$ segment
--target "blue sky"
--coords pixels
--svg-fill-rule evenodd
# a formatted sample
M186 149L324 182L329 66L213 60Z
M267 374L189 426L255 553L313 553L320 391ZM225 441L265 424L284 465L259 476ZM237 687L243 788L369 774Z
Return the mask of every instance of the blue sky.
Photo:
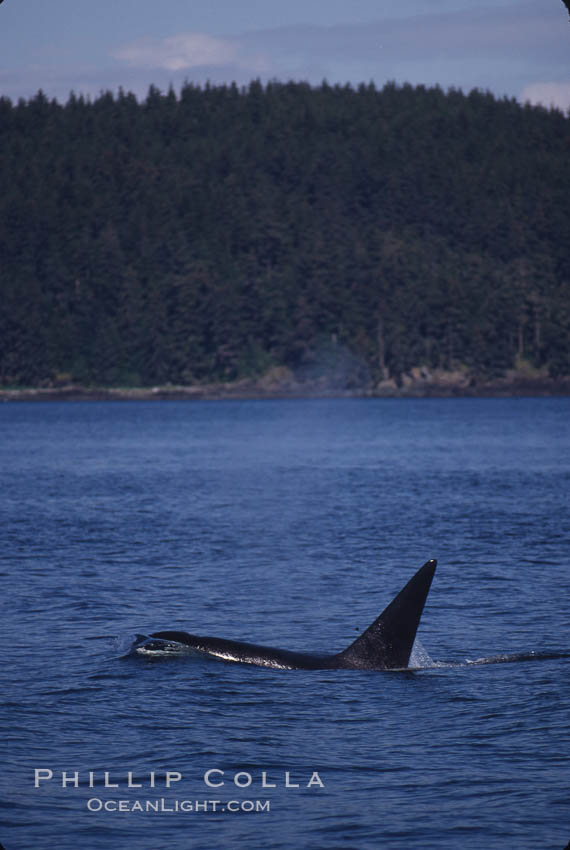
M478 88L524 101L570 109L570 21L562 0L296 0L69 0L5 0L0 6L0 94L14 99L31 97L40 89L65 102L71 90L96 97L102 90L124 88L144 98L150 83L166 90L171 82L177 90L185 80L198 83L247 82L254 78L337 83L373 82L380 87L389 80L464 89Z

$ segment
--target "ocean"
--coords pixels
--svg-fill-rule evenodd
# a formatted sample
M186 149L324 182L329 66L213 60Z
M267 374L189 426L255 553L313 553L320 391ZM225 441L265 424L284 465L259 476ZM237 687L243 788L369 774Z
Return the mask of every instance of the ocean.
M570 681L569 588L570 398L7 403L0 406L0 564L3 666L0 840L5 849L207 850L211 848L355 850L563 850L570 837ZM338 652L368 626L421 565L432 557L439 561L412 655L414 672L339 670L275 670L186 656L150 660L131 652L137 634L172 628L300 651Z

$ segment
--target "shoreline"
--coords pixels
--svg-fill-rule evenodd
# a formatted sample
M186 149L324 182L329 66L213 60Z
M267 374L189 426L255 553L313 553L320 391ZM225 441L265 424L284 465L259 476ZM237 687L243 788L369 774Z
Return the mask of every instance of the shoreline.
M110 387L87 387L76 384L58 386L9 389L0 387L0 402L101 401L158 401L171 400L204 401L227 400L259 400L339 398L468 398L557 397L570 396L570 376L552 378L516 374L494 379L425 379L407 375L399 386L392 380L384 381L375 387L342 388L323 381L312 382L252 380L196 385L169 385L136 388Z

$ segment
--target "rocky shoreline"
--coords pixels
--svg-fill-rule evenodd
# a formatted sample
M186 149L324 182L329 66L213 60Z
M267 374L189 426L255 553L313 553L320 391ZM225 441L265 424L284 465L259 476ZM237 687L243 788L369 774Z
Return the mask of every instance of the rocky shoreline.
M191 400L329 398L419 398L476 397L545 397L570 395L570 376L552 378L546 375L513 370L501 377L491 379L474 376L466 372L429 371L425 369L414 369L397 380L389 378L373 386L342 386L325 378L309 381L300 381L286 368L279 366L260 378L221 383L124 388L106 387L87 387L75 384L56 385L31 388L0 388L0 401L84 401Z

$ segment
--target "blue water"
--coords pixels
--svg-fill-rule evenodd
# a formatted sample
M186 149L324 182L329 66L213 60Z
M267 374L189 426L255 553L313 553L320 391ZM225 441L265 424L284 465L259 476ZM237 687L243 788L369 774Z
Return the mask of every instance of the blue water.
M301 848L561 850L570 837L569 586L570 399L301 401L5 404L0 408L3 757L0 839L6 850L21 848L175 850ZM136 634L169 627L298 650L336 652L354 640L428 557L440 561L413 652L419 672L279 671L191 658L154 661L126 655ZM500 656L506 663L467 663Z

